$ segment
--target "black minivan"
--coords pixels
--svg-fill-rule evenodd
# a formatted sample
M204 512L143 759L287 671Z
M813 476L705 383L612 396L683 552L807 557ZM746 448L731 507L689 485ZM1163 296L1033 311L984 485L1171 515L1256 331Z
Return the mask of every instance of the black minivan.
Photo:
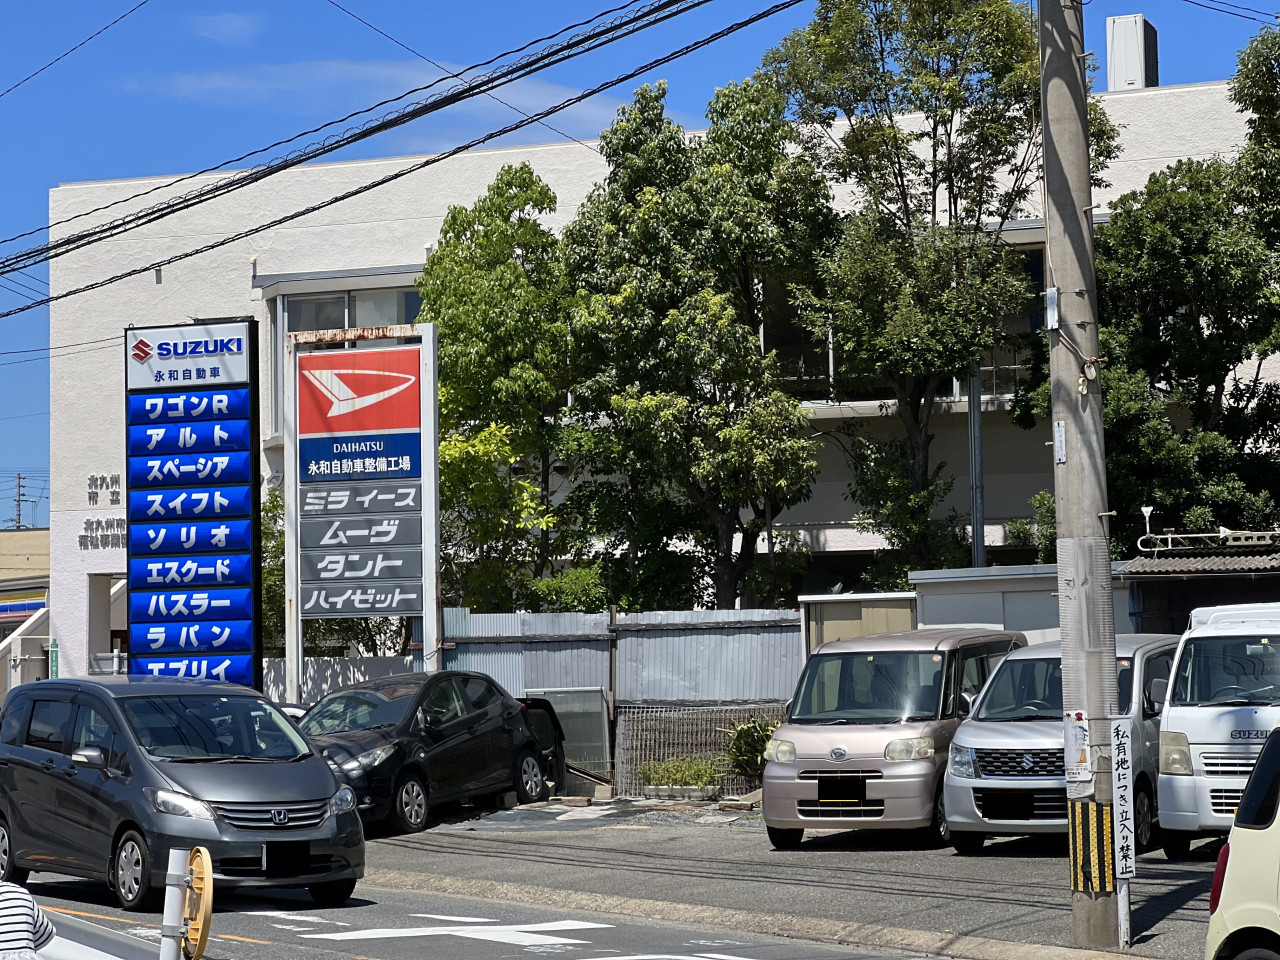
M22 882L32 869L106 880L125 909L142 909L152 891L163 887L170 848L207 847L213 860L215 886L305 887L319 903L346 902L364 871L364 836L352 789L338 784L329 765L275 706L256 691L233 684L151 677L112 676L95 679L48 680L11 689L0 712L0 880Z

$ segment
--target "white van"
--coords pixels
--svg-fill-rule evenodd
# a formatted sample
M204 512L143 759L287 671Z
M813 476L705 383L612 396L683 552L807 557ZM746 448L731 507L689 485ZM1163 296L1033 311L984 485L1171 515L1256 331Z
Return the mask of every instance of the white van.
M1161 723L1158 789L1160 826L1165 854L1171 860L1186 858L1192 840L1201 835L1226 834L1231 828L1244 788L1267 736L1280 722L1280 603L1205 607L1193 611L1188 629L1180 642Z

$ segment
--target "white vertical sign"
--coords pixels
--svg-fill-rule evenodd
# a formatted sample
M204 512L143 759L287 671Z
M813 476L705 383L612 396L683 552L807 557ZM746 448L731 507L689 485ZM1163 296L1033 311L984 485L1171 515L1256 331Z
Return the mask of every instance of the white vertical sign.
M1131 725L1128 717L1112 718L1111 725L1112 775L1113 793L1113 834L1115 849L1116 877L1131 878L1136 875L1136 837L1133 807L1133 749L1131 739Z

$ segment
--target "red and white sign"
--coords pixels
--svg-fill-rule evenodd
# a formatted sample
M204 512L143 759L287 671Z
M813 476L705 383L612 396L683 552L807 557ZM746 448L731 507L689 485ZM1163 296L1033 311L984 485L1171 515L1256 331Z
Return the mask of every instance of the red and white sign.
M419 431L421 427L421 353L418 345L390 349L326 351L298 355L298 433L299 437L372 435Z

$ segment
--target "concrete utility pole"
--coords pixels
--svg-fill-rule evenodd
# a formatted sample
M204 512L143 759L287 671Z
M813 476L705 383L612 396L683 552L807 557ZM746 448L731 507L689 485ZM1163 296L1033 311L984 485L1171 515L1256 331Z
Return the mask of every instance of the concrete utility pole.
M1117 711L1116 661L1099 367L1099 346L1092 232L1092 217L1082 5L1079 0L1041 0L1039 7L1044 164L1047 284L1046 299L1050 347L1059 598L1066 742L1074 940L1077 946L1100 949L1117 946L1120 927L1110 838L1112 793L1109 717Z
M15 515L13 519L16 529L23 529L31 524L24 524L22 514L23 504L28 503L36 506L39 502L38 498L25 497L23 485L25 477L18 472L15 476L16 481L15 504Z

